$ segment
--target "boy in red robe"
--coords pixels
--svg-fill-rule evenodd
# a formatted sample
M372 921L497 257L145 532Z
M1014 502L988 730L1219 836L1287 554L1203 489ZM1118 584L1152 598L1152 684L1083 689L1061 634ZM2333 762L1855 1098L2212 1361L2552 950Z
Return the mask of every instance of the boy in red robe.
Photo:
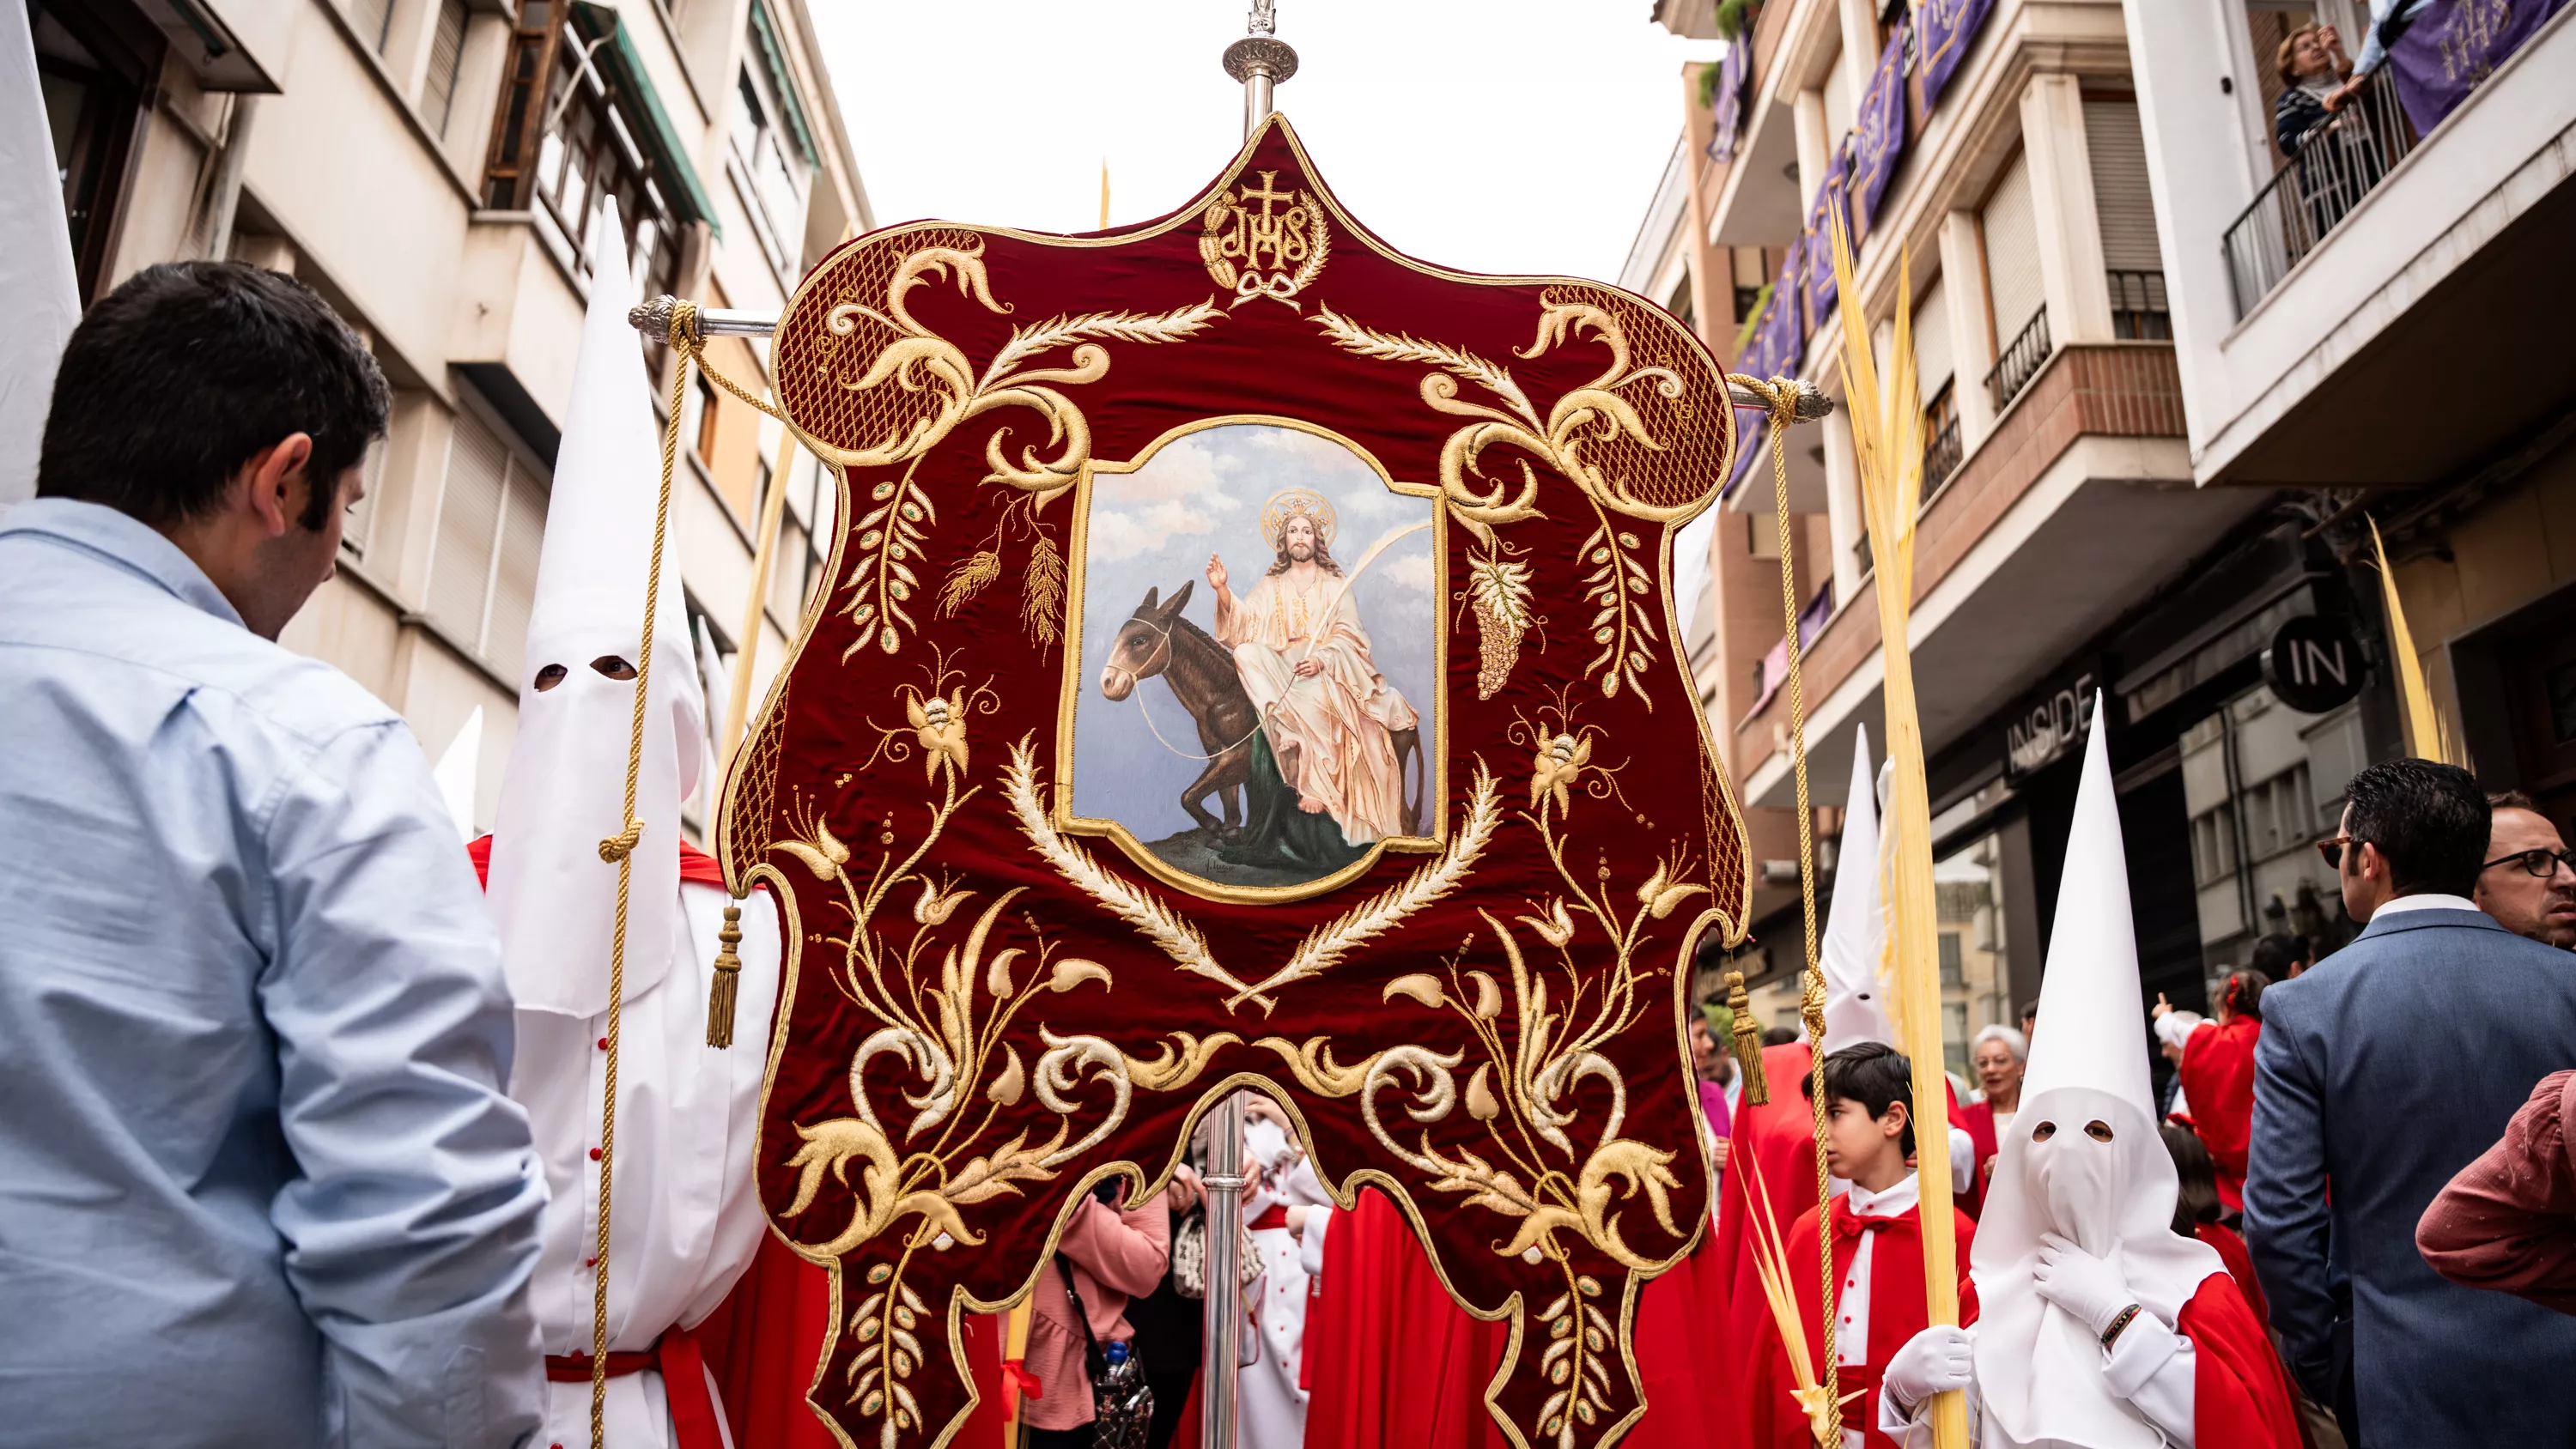
M1847 1443L1864 1442L1872 1449L1895 1449L1894 1441L1876 1430L1880 1377L1890 1358L1928 1322L1910 1099L1911 1069L1907 1058L1882 1043L1868 1042L1834 1051L1825 1058L1828 1170L1852 1186L1831 1201L1831 1224L1837 1285L1835 1355L1843 1395L1859 1394L1842 1408ZM1756 1441L1765 1449L1811 1449L1809 1420L1791 1395L1797 1387L1786 1348L1774 1326L1765 1336L1766 1382L1752 1406ZM1810 1364L1824 1361L1818 1308L1819 1210L1810 1206L1785 1234L1789 1283L1800 1305ZM1970 1218L1953 1206L1959 1265L1964 1269L1974 1229ZM1958 1284L1963 1324L1976 1321L1975 1288L1962 1272Z

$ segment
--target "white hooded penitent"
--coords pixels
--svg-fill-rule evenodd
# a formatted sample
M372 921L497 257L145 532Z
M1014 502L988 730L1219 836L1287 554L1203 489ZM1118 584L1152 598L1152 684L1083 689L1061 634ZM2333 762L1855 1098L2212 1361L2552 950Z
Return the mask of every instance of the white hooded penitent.
M2207 1277L2224 1270L2215 1250L2171 1231L2178 1179L2158 1132L2149 1074L2146 1025L2121 832L2097 694L2041 990L2039 1017L2020 1108L2003 1140L1971 1255L1983 1311L1975 1338L1975 1367L1991 1446L2061 1443L2093 1449L2155 1449L2163 1438L2108 1389L2098 1335L2035 1291L2033 1273L2045 1233L2054 1232L2118 1268L2136 1302L2170 1327Z
M61 350L80 318L81 305L53 141L38 76L26 5L12 4L0 16L0 193L13 199L0 213L0 294L10 298L11 336L0 352L0 515L34 494L41 439Z
M1826 994L1824 1013L1827 1051L1867 1042L1894 1044L1895 1035L1883 996L1882 969L1886 933L1877 804L1866 728L1856 727L1852 779L1840 840L1830 907L1820 951Z
M501 935L507 979L520 1008L589 1018L606 1010L619 866L601 857L599 844L624 830L623 798L659 481L659 448L642 350L625 314L635 298L614 202L604 205L589 237L590 295L555 472L519 689L519 718L495 822L488 897ZM681 804L695 788L705 758L703 701L679 587L676 539L665 543L635 817L644 829L633 851L624 989L631 1001L666 974L677 894Z

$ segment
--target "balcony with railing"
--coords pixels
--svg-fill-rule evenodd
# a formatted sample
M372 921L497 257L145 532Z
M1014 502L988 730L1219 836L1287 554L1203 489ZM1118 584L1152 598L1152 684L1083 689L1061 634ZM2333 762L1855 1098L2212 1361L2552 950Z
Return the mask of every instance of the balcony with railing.
M1990 390L1994 411L2000 415L2024 389L2053 353L2046 308L2043 304L2002 351L1985 380Z
M2239 318L2247 313L2332 232L2417 144L2418 139L2403 110L2387 67L2368 76L2358 94L2328 121L2308 131L2287 160L2224 233L2223 246Z

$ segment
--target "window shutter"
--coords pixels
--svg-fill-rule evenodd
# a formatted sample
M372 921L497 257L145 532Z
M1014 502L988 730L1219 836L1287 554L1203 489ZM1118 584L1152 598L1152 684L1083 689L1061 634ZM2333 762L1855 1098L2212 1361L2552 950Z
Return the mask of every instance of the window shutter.
M2152 198L2137 107L2131 101L2085 101L2083 112L2105 267L2113 271L2162 271Z
M2026 154L2016 156L1985 206L1981 216L1990 300L1998 350L2007 348L2045 303Z
M388 43L394 0L352 0L350 7L350 19L352 27L371 47L381 53Z
M1912 318L1920 399L1928 403L1951 378L1955 366L1945 283L1937 278L1917 302Z
M465 0L440 0L431 56L424 87L422 110L436 133L443 138L450 118L460 66L466 19Z
M505 447L473 416L460 412L454 416L427 597L427 614L459 642L480 654L485 644L486 603L490 587L493 553L502 514L509 462Z

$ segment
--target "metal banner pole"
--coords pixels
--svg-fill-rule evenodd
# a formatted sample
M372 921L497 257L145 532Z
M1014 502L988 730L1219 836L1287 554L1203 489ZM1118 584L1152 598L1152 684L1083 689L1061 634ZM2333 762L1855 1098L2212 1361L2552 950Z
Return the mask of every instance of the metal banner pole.
M1234 1449L1240 1352L1245 1323L1241 1288L1242 1192L1247 1182L1243 1169L1244 1101L1239 1091L1222 1100L1210 1115L1208 1169L1202 1177L1206 1198L1207 1245L1201 1449Z

